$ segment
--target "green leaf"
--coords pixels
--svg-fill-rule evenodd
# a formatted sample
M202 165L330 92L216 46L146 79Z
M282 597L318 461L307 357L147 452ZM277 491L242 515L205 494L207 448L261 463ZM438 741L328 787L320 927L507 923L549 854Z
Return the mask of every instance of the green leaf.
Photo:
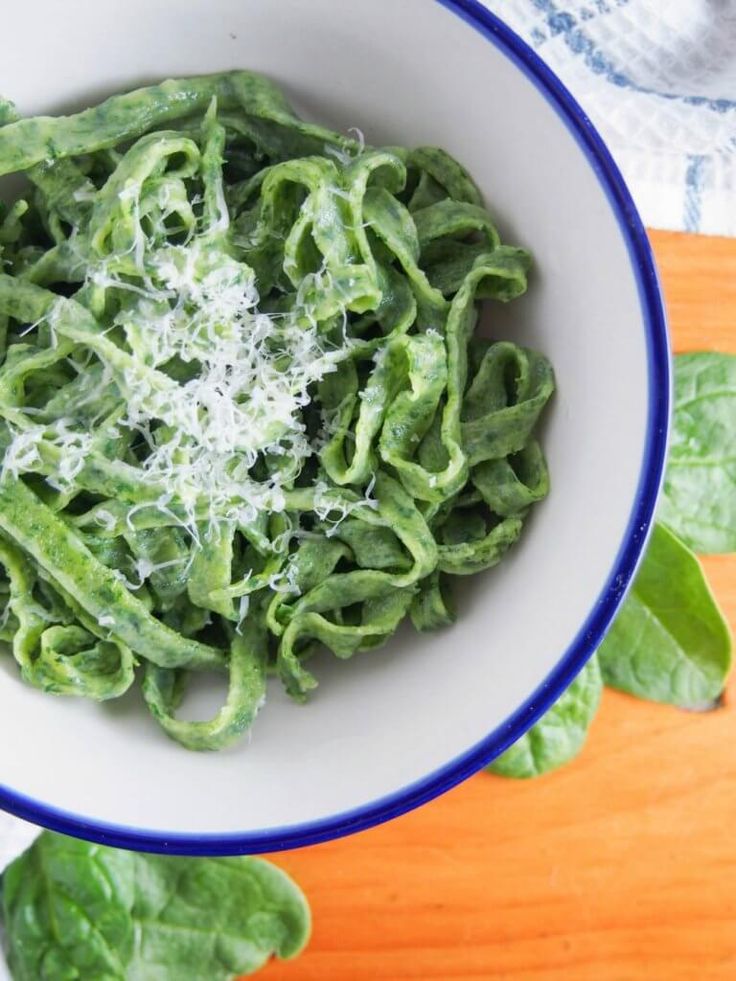
M135 927L128 911L133 899L133 866L129 854L46 833L6 870L3 879L3 916L8 942L8 959L14 981L38 981L85 978L112 979L122 978L133 951Z
M488 769L494 773L511 778L529 778L538 776L558 768L571 760L579 753L586 739L588 729L600 702L602 683L599 666L595 655L587 663L570 686L546 713L515 743L492 763Z
M669 460L658 515L690 548L700 552L719 553L736 551L736 356L712 352L680 355L675 358L675 400Z
M693 709L709 707L722 692L731 662L731 640L729 628L713 597L700 564L694 554L666 527L656 524L644 560L629 594L599 649L599 658L605 683L639 697Z
M121 851L46 832L5 872L3 883L3 912L8 941L9 964L14 981L205 981L227 981L258 970L273 954L286 959L298 954L307 941L310 928L309 908L299 888L282 872L265 861L249 857L206 859L147 855Z

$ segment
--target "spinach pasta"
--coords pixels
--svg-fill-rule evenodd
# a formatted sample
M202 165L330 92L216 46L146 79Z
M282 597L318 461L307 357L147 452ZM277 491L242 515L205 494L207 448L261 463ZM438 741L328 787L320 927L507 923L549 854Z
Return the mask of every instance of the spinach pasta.
M24 173L27 192L0 212L0 494L1 636L26 681L48 692L107 700L124 694L140 673L143 697L167 734L191 749L223 748L249 726L263 703L267 677L276 674L294 699L303 699L316 682L307 662L320 646L345 659L384 643L408 615L420 631L452 622L449 580L488 568L518 539L529 507L547 494L549 475L533 429L554 385L546 358L507 341L491 342L475 334L480 299L510 301L525 291L529 257L524 250L503 244L472 180L455 160L437 148L373 147L299 120L271 82L246 71L171 81L119 96L71 117L22 119L0 99L0 175ZM186 722L176 715L189 679L206 668L228 673L229 691L220 713L207 722Z

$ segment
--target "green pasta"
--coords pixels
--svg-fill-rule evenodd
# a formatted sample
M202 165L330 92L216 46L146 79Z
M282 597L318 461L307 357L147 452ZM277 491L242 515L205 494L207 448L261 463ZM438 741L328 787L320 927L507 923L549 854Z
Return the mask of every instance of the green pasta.
M275 675L299 701L317 684L307 662L320 647L343 659L383 644L408 615L419 631L452 624L451 579L494 566L519 537L528 509L549 492L548 469L533 430L555 384L546 358L507 341L493 342L476 335L480 300L510 301L525 292L530 259L523 249L504 245L468 173L440 148L375 148L298 119L273 83L249 72L174 80L131 92L69 117L20 119L11 103L0 100L0 175L23 172L28 182L20 200L0 206L0 636L27 682L49 692L104 700L118 697L139 679L146 705L167 734L190 749L221 749L249 727L264 702L268 675ZM228 675L227 700L213 720L191 723L176 716L190 679L205 668Z

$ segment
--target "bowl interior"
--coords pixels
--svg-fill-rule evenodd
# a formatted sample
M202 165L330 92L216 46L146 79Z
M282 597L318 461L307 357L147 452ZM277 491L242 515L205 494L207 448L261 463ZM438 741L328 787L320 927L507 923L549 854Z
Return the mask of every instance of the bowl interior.
M251 835L279 827L284 842L295 828L358 809L416 783L460 757L505 723L554 670L594 614L628 533L645 456L651 390L643 309L627 243L597 170L553 104L507 54L446 6L426 0L309 0L180 0L165 2L98 0L93 18L86 0L9 5L3 16L9 38L0 67L0 90L26 114L88 105L102 96L159 78L241 67L264 71L282 85L301 113L342 130L359 126L369 143L441 144L465 163L481 187L507 241L527 245L537 260L529 294L509 307L489 305L484 322L490 333L537 347L553 360L559 387L543 433L552 476L552 494L535 512L520 543L494 571L457 582L459 621L451 629L422 637L405 628L387 647L344 664L325 656L317 665L320 686L306 707L295 706L274 686L247 744L217 755L194 755L169 742L142 708L136 692L118 704L100 706L42 695L21 683L10 657L0 660L0 782L12 794L82 817L78 832L92 834L99 823L145 830L154 835Z

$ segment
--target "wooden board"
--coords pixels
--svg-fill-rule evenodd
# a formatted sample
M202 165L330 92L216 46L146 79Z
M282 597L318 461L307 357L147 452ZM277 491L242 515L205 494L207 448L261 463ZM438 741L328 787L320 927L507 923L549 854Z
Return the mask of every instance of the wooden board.
M506 979L534 981L734 981L736 969L736 684L723 709L705 714L686 713L607 692L585 752L571 767L537 781L519 783L479 774L447 795L400 819L351 838L272 857L306 889L314 912L314 940L298 961L268 966L263 981L364 981ZM736 241L652 232L665 291L676 350L717 349L736 352ZM705 562L712 583L736 630L736 557L713 557Z

